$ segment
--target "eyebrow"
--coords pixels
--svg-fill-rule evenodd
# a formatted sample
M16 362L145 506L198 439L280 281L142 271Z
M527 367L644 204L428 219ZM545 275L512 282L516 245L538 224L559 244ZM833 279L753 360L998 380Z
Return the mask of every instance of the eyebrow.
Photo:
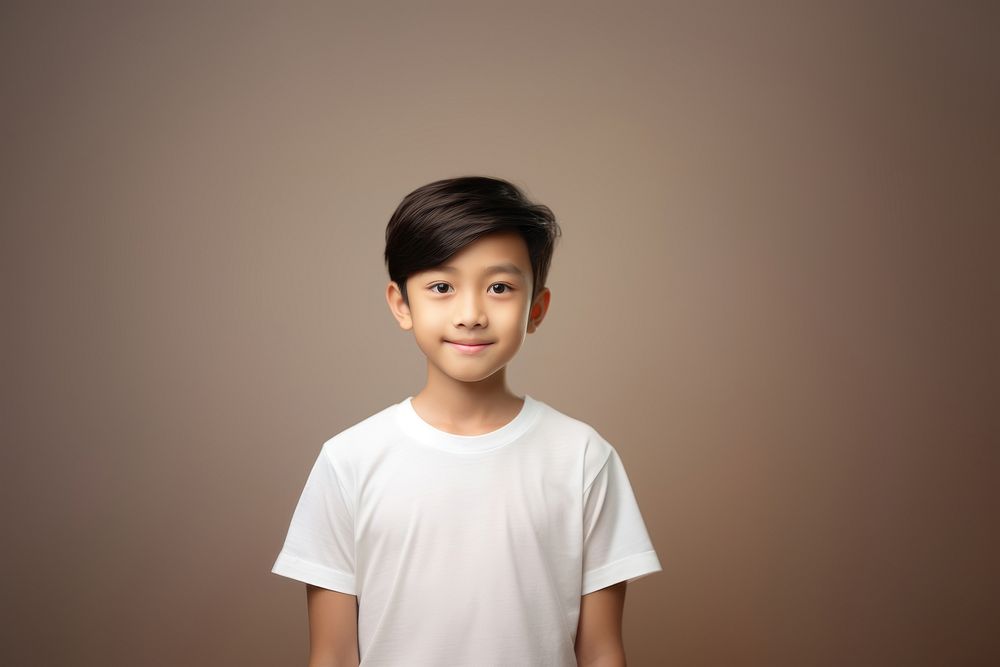
M508 273L517 275L526 279L525 273L517 266L511 263L504 263L487 267L484 271L485 275L490 275L498 273ZM442 265L433 270L451 273L457 273L459 269L450 265Z

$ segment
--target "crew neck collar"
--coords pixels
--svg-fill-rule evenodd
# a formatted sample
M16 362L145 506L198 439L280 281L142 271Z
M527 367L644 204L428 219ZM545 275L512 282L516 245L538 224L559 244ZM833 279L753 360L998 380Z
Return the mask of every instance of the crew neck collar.
M532 424L540 411L539 402L525 393L523 405L516 416L500 428L486 433L474 435L460 435L438 429L423 419L412 406L412 396L409 396L396 405L396 414L406 434L427 445L442 449L459 453L466 452L481 452L501 447L510 443L524 433Z

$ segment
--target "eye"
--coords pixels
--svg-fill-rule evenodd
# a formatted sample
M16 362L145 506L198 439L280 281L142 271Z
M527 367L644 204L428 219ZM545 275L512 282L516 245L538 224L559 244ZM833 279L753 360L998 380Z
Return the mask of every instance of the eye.
M504 283L495 283L490 287L499 287L504 289L498 293L500 294L504 294L508 292L513 290L513 287Z
M436 283L430 286L429 289L430 289L436 293L441 294L447 293L437 290L436 288L440 286L444 286L446 288L450 286L446 283L440 282L441 283Z

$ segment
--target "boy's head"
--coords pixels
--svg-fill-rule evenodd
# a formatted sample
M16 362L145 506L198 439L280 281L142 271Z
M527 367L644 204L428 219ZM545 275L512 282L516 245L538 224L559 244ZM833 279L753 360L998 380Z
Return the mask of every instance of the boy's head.
M414 332L417 343L432 365L452 378L472 383L492 376L512 359L523 342L525 334L533 332L545 315L551 295L545 281L557 237L561 232L549 207L530 202L516 186L497 178L463 177L433 182L405 196L387 225L385 258L391 279L387 291L388 305L402 328Z
M413 191L402 200L389 220L386 230L385 260L390 279L399 286L404 302L408 305L407 279L413 274L444 264L454 255L481 237L497 232L515 231L525 240L532 271L532 301L544 288L556 240L561 232L554 215L547 206L533 203L514 185L504 180L478 176L467 176L432 182Z

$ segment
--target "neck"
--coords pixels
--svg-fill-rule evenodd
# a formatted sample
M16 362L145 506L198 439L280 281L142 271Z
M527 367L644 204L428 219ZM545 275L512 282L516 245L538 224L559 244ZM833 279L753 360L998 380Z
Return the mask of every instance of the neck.
M487 378L474 382L463 382L446 375L428 362L427 384L411 399L414 409L427 421L443 430L484 432L503 425L512 420L523 406L523 401L508 388L506 380L506 366Z

